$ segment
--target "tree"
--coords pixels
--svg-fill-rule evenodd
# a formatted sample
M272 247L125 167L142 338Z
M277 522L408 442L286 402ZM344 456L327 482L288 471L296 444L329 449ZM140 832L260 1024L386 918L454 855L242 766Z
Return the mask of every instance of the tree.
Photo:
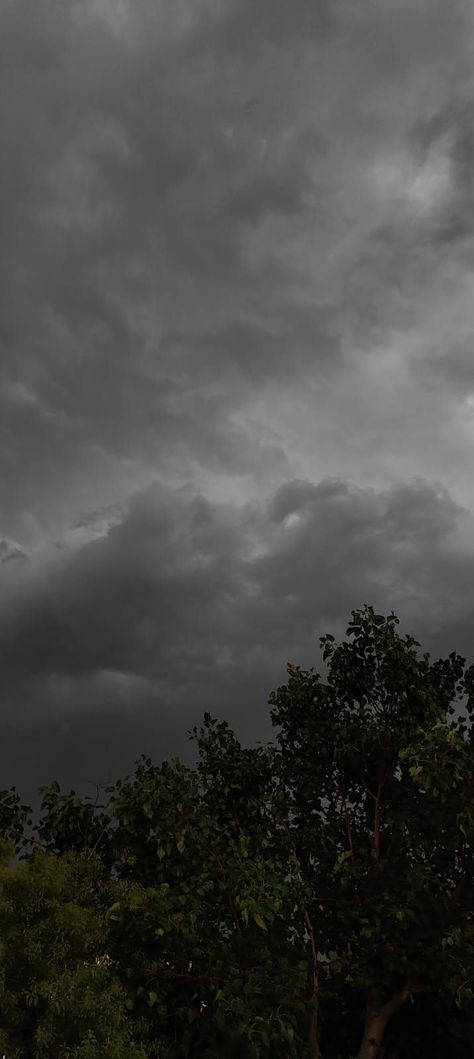
M343 643L329 635L321 638L328 678L288 663L288 681L270 696L276 739L268 747L243 748L228 724L205 715L203 725L192 733L199 754L195 769L174 760L158 766L142 757L135 772L104 792L105 805L61 793L56 783L43 790L42 816L35 834L50 852L26 845L19 866L4 870L24 872L32 893L45 888L41 873L64 880L54 890L53 934L45 926L45 905L21 898L21 887L0 888L10 948L6 990L0 1000L0 1025L10 1026L8 1059L29 1055L39 1059L38 1026L49 1034L47 1055L89 1058L79 998L86 965L104 1002L88 1006L88 1033L101 1042L98 1053L115 1058L126 1039L137 1056L267 1059L441 1059L442 1049L452 1057L465 1055L474 988L474 896L471 883L474 830L474 673L456 653L433 664L411 636L399 637L393 612L387 619L367 606L354 612ZM23 981L41 998L35 1010L34 1049L12 1052L12 1040L33 1041ZM66 946L71 961L63 966L60 939L70 931L70 893L80 931ZM101 1014L109 1005L116 1014L107 1020L116 1035L105 1052ZM4 828L23 811L11 791L7 793ZM14 951L27 952L27 975L17 974ZM31 923L36 941L33 960L27 942ZM63 1051L66 1028L71 1052Z
M329 676L324 684L318 675L289 665L289 682L271 696L273 723L278 726L276 765L280 783L278 796L301 870L317 951L314 967L324 1028L324 1007L328 999L348 989L364 1000L365 1010L358 1059L375 1059L382 1054L384 1037L395 1014L418 995L440 993L468 1003L473 995L473 895L470 881L474 832L473 800L474 782L472 727L473 699L468 696L467 713L458 718L454 704L470 687L471 671L464 675L464 659L454 654L431 665L427 652L419 659L413 637L400 638L395 629L398 620L393 613L386 619L367 606L352 615L347 641L337 645L331 635L321 638ZM312 1054L319 1055L319 1044L313 1040Z
M105 918L100 909L100 894L105 882L101 862L88 856L69 853L61 858L37 849L32 857L13 865L10 861L11 849L3 841L0 871L0 1054L14 1059L146 1059L146 1052L133 1042L126 1017L125 996L119 982L110 972L105 947Z
M333 636L321 637L329 678L288 665L289 681L269 698L277 732L276 747L243 749L228 726L207 716L196 738L200 757L195 771L176 764L156 769L145 759L134 780L112 793L111 811L118 821L113 846L122 848L122 878L138 880L153 908L157 883L173 896L164 930L167 946L150 938L157 911L150 911L146 930L145 897L135 893L139 914L127 920L127 931L140 927L136 952L148 951L153 974L163 982L154 1029L169 1040L169 1055L204 1054L315 1056L330 1052L334 1027L346 1023L348 1033L339 1036L345 1054L374 1059L389 1045L393 1053L411 1022L401 1014L408 1004L426 1012L439 998L469 1004L474 966L471 927L473 909L469 881L473 832L472 696L463 720L452 705L470 688L471 670L464 674L464 660L455 654L430 665L429 654L417 657L417 640L397 636L395 614L386 619L368 607L353 612L346 641L336 646ZM131 976L144 997L151 978L141 958ZM121 946L123 919L116 940Z
M115 785L108 811L115 822L114 845L117 856L114 868L120 880L117 901L109 912L110 934L108 950L127 984L132 1017L149 1022L148 1046L160 1039L166 1059L198 1055L210 1059L224 1055L250 1059L287 1056L294 1038L299 1004L304 1010L306 966L304 954L287 942L294 902L284 860L268 839L265 815L265 795L272 784L271 757L265 750L244 750L227 727L207 717L199 738L201 761L197 770L188 769L176 761L155 768L149 759L141 760L134 779ZM224 758L226 776L219 773L219 761Z

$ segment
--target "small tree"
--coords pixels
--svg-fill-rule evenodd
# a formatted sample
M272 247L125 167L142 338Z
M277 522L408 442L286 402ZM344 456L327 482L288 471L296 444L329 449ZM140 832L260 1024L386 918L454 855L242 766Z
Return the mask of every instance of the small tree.
M61 858L38 850L29 858L15 865L9 863L10 850L4 842L0 870L0 1054L12 1059L145 1059L147 1053L133 1043L126 1017L125 994L117 979L110 973L105 945L105 918L100 906L100 894L104 884L103 866L93 858L69 853Z

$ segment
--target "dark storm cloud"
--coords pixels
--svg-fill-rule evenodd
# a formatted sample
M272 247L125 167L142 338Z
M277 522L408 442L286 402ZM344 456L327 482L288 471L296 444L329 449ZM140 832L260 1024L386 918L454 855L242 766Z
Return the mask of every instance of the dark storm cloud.
M378 493L333 479L316 484L300 481L289 482L264 504L212 503L192 488L170 492L158 486L136 496L122 522L39 578L29 594L4 606L0 628L0 646L6 682L2 723L7 746L35 733L50 744L44 760L59 762L76 752L76 769L90 773L100 762L99 741L108 772L131 765L141 750L187 752L186 732L207 710L230 718L247 740L268 734L267 693L285 677L285 661L319 665L317 637L327 631L343 633L352 608L367 600L387 612L393 608L416 635L422 629L425 648L435 636L442 641L444 628L474 585L472 554L461 562L456 552L456 533L466 514L444 489L419 480ZM474 632L471 613L464 624ZM43 772L39 759L35 775ZM8 772L8 758L1 765Z
M469 651L472 623L472 413L470 409L472 310L473 19L471 5L430 0L311 3L307 0L71 0L8 0L0 10L0 477L0 530L3 783L17 780L22 759L31 784L62 770L61 778L109 778L148 748L158 755L186 749L185 731L207 708L230 718L250 740L267 732L267 692L284 677L286 659L318 665L317 634L343 632L352 608L366 601L387 612L393 607L424 644Z
M130 490L126 460L140 462L143 480L161 471L191 473L193 460L232 473L252 468L246 431L231 416L245 407L249 386L259 385L266 401L266 381L292 376L293 386L330 351L334 371L345 319L360 342L413 317L413 300L433 270L433 259L413 250L436 222L393 216L365 201L366 162L385 157L388 145L411 146L411 124L431 123L436 139L433 111L449 114L446 83L456 68L455 95L459 97L467 58L462 7L453 18L442 5L411 4L372 6L290 4L147 4L74 3L68 8L43 0L34 6L20 0L2 10L1 120L5 146L1 183L3 270L2 363L6 372L2 409L2 461L7 533L24 532L25 512L33 511L48 534L56 518L64 525L68 503L97 505L106 480L109 502L125 499ZM457 166L466 184L468 165L462 162L462 110L460 98L453 111L458 128ZM285 467L277 448L256 458L262 468ZM186 352L178 354L173 339L177 326L188 335ZM406 93L415 91L412 123L402 108ZM416 95L420 69L428 82L424 94ZM354 219L354 246L346 231Z
M203 24L186 3L153 18L150 5L140 4L132 11L130 32L113 22L112 7L103 4L104 19L79 17L92 6L78 4L57 14L55 5L42 0L31 22L29 4L8 5L2 16L2 42L10 61L3 66L2 102L8 164L2 168L4 303L2 315L2 470L7 532L24 531L21 512L35 510L49 533L55 518L64 524L63 483L83 504L88 486L95 505L111 459L172 466L193 458L232 471L250 465L246 433L227 418L245 397L249 361L263 356L262 341L245 351L225 335L263 333L263 319L272 332L271 371L288 362L299 321L271 324L279 294L261 289L262 305L256 313L254 282L241 262L239 227L267 212L286 215L302 209L302 197L311 182L307 169L311 137L296 129L285 149L260 158L264 132L278 133L278 103L269 96L279 74L264 64L265 92L249 112L244 56L238 56L227 71L225 49L214 54L201 26L215 26L213 5L197 5ZM166 355L178 320L189 334L185 358ZM109 480L110 501L124 492L119 465ZM221 336L218 358L202 356L208 334L211 347L217 343L211 327ZM262 80L255 60L249 66L250 81ZM208 391L219 377L217 401ZM323 322L315 313L315 327L321 332ZM311 151L323 149L319 139Z

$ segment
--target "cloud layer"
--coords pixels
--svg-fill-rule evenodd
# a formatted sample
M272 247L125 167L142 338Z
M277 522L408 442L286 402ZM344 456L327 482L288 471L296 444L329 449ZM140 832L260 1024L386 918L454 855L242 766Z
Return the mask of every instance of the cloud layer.
M366 601L397 613L428 646L472 652L471 612L474 406L473 301L474 26L471 4L433 0L311 3L307 0L90 0L8 0L0 12L0 127L3 145L0 178L0 534L3 784L47 779L55 772L76 782L85 768L99 777L129 766L140 749L186 753L185 730L207 707L231 718L249 740L267 732L267 694L283 676L286 658L317 664L315 634L344 629L351 609Z
M37 569L34 585L30 574L3 605L0 617L0 642L4 679L2 725L6 750L4 772L13 783L22 747L39 747L39 763L30 767L35 778L47 769L65 779L110 778L144 751L158 757L179 751L189 757L185 733L206 711L229 718L246 741L269 736L268 692L284 680L287 660L322 669L317 637L330 630L342 636L352 608L367 600L386 613L395 608L406 630L422 635L424 648L471 651L473 572L467 572L472 553L465 550L466 525L473 520L444 490L416 480L381 492L329 478L317 484L299 480L286 483L263 503L210 502L192 487L171 491L155 485L134 497L122 519L107 534Z

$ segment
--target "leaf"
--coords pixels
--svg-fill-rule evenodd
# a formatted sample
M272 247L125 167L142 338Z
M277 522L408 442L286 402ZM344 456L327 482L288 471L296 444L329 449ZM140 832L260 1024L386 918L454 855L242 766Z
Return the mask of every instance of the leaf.
M347 861L351 859L353 855L352 850L348 850L338 856L335 866L335 871L339 871Z
M253 916L254 921L263 931L267 931L267 926L263 919L259 913L254 913Z

